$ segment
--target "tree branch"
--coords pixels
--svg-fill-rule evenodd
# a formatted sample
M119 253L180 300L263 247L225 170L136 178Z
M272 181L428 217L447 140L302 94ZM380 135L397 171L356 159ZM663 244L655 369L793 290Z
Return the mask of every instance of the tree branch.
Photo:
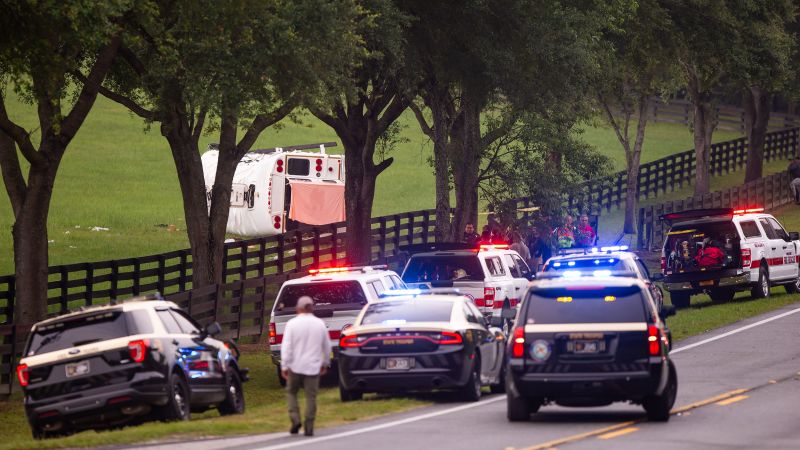
M403 113L408 106L408 102L404 96L398 95L396 93L391 102L386 108L377 122L376 131L378 136L384 133L389 126Z
M191 131L192 139L196 146L199 141L204 125L205 120L207 115L207 108L202 107L199 112L197 116L197 120L193 127Z
M21 170L14 140L6 133L0 130L0 168L6 189L12 208L15 217L18 217L22 209L27 192L27 187Z
M120 56L124 59L133 70L140 76L144 75L147 71L145 66L132 50L124 46L120 46L119 51Z
M40 164L45 162L44 157L36 150L31 141L29 133L23 128L10 120L5 107L5 103L2 91L0 91L0 129L6 133L11 138L15 141L20 151L29 163L34 164Z
M629 153L629 143L627 137L622 135L619 124L614 117L612 112L606 100L600 97L599 102L603 108L608 120L624 149L626 153Z
M434 139L434 131L432 128L427 122L421 110L414 102L409 100L408 103L409 107L414 114L424 134L428 136L432 139Z
M263 113L256 116L237 146L237 154L243 155L250 149L264 129L278 122L288 115L296 107L296 100L290 99L274 110L268 113Z
M113 60L116 55L121 42L121 35L115 35L107 45L100 51L96 60L78 97L78 99L70 112L62 121L60 125L59 137L63 146L61 152L75 135L82 124L85 120L95 101L98 93L98 89L106 75L111 68Z
M138 116L146 120L155 120L156 116L155 112L147 109L137 103L131 98L113 91L99 84L96 88L98 93L111 100L125 107ZM88 78L78 71L73 71L72 73L75 78L85 85L90 82Z

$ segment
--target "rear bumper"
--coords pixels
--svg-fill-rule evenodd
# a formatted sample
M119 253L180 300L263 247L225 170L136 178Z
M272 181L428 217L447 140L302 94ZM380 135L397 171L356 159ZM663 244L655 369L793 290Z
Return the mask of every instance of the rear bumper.
M665 364L652 364L649 371L588 373L522 373L514 370L510 371L510 381L514 384L510 390L518 396L543 398L549 401L559 401L577 399L588 399L611 402L629 400L638 401L647 396L657 394L664 388L665 383L662 379L667 373Z
M26 414L31 424L45 425L53 429L75 429L98 428L112 426L148 412L152 406L164 405L168 402L167 383L164 375L158 372L139 372L128 382L104 386L66 395L35 400L26 395L25 404Z
M464 356L462 348L453 351L419 354L372 354L366 355L342 353L339 358L339 378L341 385L347 389L365 392L393 392L455 388L465 385L468 379L472 365L471 360ZM414 363L410 369L402 370L396 370L386 369L383 361L388 357L399 357L414 358Z
M739 273L732 275L722 277L718 277L713 273L703 277L693 277L690 279L672 281L669 277L664 281L664 288L670 292L700 292L706 289L719 288L724 288L745 289L752 284L749 273ZM714 284L701 285L703 282L710 282Z

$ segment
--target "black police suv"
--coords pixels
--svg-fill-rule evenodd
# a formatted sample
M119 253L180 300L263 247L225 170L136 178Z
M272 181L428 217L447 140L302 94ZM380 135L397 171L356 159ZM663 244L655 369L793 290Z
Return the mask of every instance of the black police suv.
M244 413L245 406L242 383L247 380L247 370L238 366L238 352L232 343L224 343L211 337L220 332L220 326L215 322L204 329L176 305L153 296L130 299L120 304L95 307L40 322L33 326L21 360L16 371L25 396L25 409L34 437L39 438L66 434L83 429L116 427L153 418L164 420L188 420L192 411L199 412L214 407L223 415Z
M639 279L623 277L558 277L534 282L522 304L507 348L507 416L510 421L525 421L542 406L551 403L567 406L603 406L615 402L626 401L643 406L650 420L667 421L677 393L678 381L675 366L669 357L669 332L663 320L666 316L674 314L674 306L664 306L659 314L647 286Z

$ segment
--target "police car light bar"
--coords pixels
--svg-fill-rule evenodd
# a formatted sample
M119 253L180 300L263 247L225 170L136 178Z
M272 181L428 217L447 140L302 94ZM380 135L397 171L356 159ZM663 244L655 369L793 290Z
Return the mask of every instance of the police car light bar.
M733 212L734 215L738 215L755 213L759 213L764 212L765 209L762 207L755 207L757 208L753 208L735 209Z
M503 250L507 250L511 247L507 244L482 244L478 247L480 251Z
M622 251L626 251L630 248L626 245L620 245L618 246L606 246L600 247L600 252L613 252ZM597 249L593 249L594 252Z
M307 272L311 275L338 273L357 271L365 272L375 270L388 270L388 265L376 265L372 266L366 266L344 267L333 267L317 269L311 269Z

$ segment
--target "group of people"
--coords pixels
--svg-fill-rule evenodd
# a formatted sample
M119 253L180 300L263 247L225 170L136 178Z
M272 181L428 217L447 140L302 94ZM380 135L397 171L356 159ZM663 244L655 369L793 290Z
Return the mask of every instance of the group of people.
M553 229L541 224L531 228L524 238L522 233L509 227L503 232L496 222L484 225L481 235L477 234L473 223L466 224L462 240L463 242L475 247L481 244L507 244L525 260L534 272L538 272L543 264L551 257L554 251L573 248L586 248L594 246L598 240L596 232L589 222L589 217L585 214L581 215L576 225L573 216L568 214L561 225Z

